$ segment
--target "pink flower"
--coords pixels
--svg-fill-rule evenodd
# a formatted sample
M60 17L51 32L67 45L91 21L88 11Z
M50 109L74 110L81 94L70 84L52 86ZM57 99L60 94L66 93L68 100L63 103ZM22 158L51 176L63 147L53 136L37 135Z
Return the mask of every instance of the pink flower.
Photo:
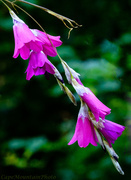
M80 80L78 79L73 79L72 82L72 84L78 94L87 105L92 112L97 122L98 120L99 122L99 117L102 117L100 118L105 119L105 116L109 114L110 114L111 109L104 105L92 92L89 88L83 86Z
M45 54L53 57L57 55L56 51L56 47L60 46L62 43L61 39L60 41L60 36L52 36L36 29L33 29L32 31L37 38L43 43L43 51Z
M99 142L99 137L101 137L101 136L107 140L110 146L111 147L112 147L111 143L114 143L117 139L121 135L125 128L125 127L116 123L106 120L104 120L100 119L99 122L96 122L95 119L93 121L92 119L89 115L88 112L88 108L86 104L84 103L82 103L78 117L76 126L75 131L75 132L72 139L71 140L68 144L69 145L73 144L74 142L78 141L78 145L81 147L86 147L90 143L95 146L97 146L97 142ZM96 130L98 130L97 134L96 131ZM98 133L99 131L99 135L98 137Z
M105 119L105 116L109 114L110 114L111 109L106 106L93 94L89 88L84 87L84 86L80 80L79 77L81 75L76 72L71 68L70 68L66 62L62 60L62 64L64 68L66 77L69 83L72 84L77 93L87 105L90 109L94 115L96 119L96 121L99 121L99 117L102 117L100 118Z
M108 142L110 146L111 147L112 147L111 143L115 144L113 143L116 141L118 137L122 135L122 133L125 129L125 127L116 123L110 121L105 119L103 123L103 125L104 127L100 129L100 131L105 138Z
M60 41L60 36L56 36L46 35L47 34L43 32L35 29L33 30L32 30L12 11L10 11L11 16L13 19L13 24L14 22L13 28L15 43L15 47L13 57L16 58L19 56L20 53L21 58L25 60L29 58L30 54L30 50L37 52L43 51L46 55L52 56L56 56L57 55L56 51L56 47L60 46L62 43L62 41Z
M26 73L27 73L26 77L27 81L28 79L29 81L34 74L36 76L45 74L45 75L49 73L50 74L55 74L55 68L52 63L48 60L46 55L41 51L42 52L37 53L33 51L32 51L30 55L28 67L27 66Z
M99 117L102 117L100 118L105 119L105 116L109 114L110 114L111 109L109 108L100 101L92 92L89 88L86 88L86 92L81 95L82 100L86 103L94 115L97 122L98 120L99 122Z
M10 13L13 19L13 24L14 22L13 28L15 43L14 55L12 56L15 58L17 58L20 53L21 58L25 60L29 58L30 52L30 50L34 50L35 52L39 52L41 51L43 47L42 48L42 43L39 39L38 40L26 24L17 16L16 15L12 10Z
M97 144L98 140L95 132L94 127L91 121L89 120L88 115L88 109L86 105L82 105L79 112L76 126L75 131L75 132L72 139L71 140L68 144L69 145L70 145L76 142L77 140L80 147L84 147L84 148L88 146L89 144L90 143L95 146L97 146Z

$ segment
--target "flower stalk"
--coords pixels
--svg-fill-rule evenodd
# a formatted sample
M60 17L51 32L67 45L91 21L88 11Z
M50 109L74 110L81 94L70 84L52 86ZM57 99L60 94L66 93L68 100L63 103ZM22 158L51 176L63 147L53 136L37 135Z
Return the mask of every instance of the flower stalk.
M26 71L26 79L29 80L34 76L45 75L47 79L50 74L55 77L60 87L69 98L74 105L77 105L74 95L72 93L65 84L61 75L55 66L48 60L48 56L55 57L53 56L58 56L64 69L66 78L68 82L74 89L80 98L81 106L78 115L75 131L73 136L68 145L70 145L78 141L78 146L86 148L90 143L94 146L97 146L98 142L102 147L102 148L108 152L111 159L115 167L120 174L124 175L124 173L120 166L118 162L119 157L115 152L112 146L117 139L121 135L125 128L124 126L118 124L105 119L106 115L111 114L111 109L102 103L93 93L89 88L84 86L79 78L80 74L73 70L60 56L57 51L56 47L63 45L61 39L60 41L60 36L54 36L47 34L41 25L29 14L22 8L15 4L16 2L20 2L28 4L43 10L61 20L68 29L69 27L69 35L73 28L77 28L81 26L73 20L52 11L46 8L29 2L24 0L17 0L13 1L5 0L0 0L8 9L13 21L13 28L15 43L13 58L16 58L20 55L23 60L29 60L28 65ZM31 17L38 25L42 30L42 31L35 29L30 29L23 20L20 19L10 8L7 4L10 3L13 7L13 8L17 7ZM67 25L68 22L70 26Z
M53 16L57 17L58 19L62 21L65 26L69 29L68 37L69 39L71 31L75 28L81 27L83 25L80 25L75 21L69 18L59 14L49 9L39 5L37 5L33 3L27 2L29 1L21 0L16 0L12 2L8 1L10 0L4 0L10 3L14 6L19 7L14 3L17 2L21 2L35 7L45 11L46 12L52 15Z
M112 147L110 147L108 143L104 140L103 139L104 144L109 155L111 159L113 164L117 170L121 175L124 175L124 173L119 163L118 162L119 157L116 153Z

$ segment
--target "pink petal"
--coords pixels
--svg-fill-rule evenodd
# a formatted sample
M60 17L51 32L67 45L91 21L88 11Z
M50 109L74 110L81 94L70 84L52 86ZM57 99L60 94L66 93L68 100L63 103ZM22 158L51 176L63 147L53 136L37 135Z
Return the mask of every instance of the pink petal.
M55 57L57 55L56 51L56 47L55 49L51 46L43 46L43 52L47 55L53 57Z
M99 121L99 117L102 117L100 118L105 119L105 116L109 114L110 114L111 109L106 106L88 89L90 88L87 88L88 92L89 93L83 93L83 97L82 95L81 97L83 100L91 110L95 117L96 121Z
M44 44L48 46L52 46L53 43L54 47L57 47L61 45L62 43L61 39L60 41L60 36L54 36L47 34L44 32L40 31L36 29L32 30L34 31L36 35ZM52 42L52 44L50 43ZM51 42L50 41L51 39Z
M33 51L32 51L30 55L29 63L31 67L35 69L36 68L38 67L37 63L38 65L37 58L37 53Z
M81 85L83 85L80 79L79 78L75 78L76 81Z
M43 67L45 63L45 62L49 62L49 60L48 60L46 55L42 52L35 53L37 52L32 51L30 57L30 61L32 68L36 69L38 67Z
M13 27L15 42L16 49L20 49L24 44L30 42L31 40L35 40L35 36L34 35L31 31L26 24L17 22L18 23L15 23Z
M19 52L21 56L24 60L29 58L29 51L30 49L36 51L34 52L38 52L42 50L43 49L42 44L42 42L37 39L29 28L25 23L17 22L19 21L13 21L15 22L13 27L15 42L15 46L14 53L13 57L16 58L17 56L18 58Z
M44 68L38 68L34 69L34 75L36 76L40 75L44 75L46 71Z
M43 75L47 72L51 74L55 74L54 67L51 62L47 59L46 55L42 52L37 53L33 51L32 51L30 55L29 63L26 71L27 75L26 79L29 80L33 75L37 76L39 75Z
M60 40L60 36L53 36L48 34L49 37L54 46L57 47L62 45L62 41Z
M81 147L85 147L84 148L88 146L89 144L90 143L95 146L97 146L97 142L98 142L95 131L94 130L93 124L88 119L81 116L81 117L78 118L75 131L73 138L71 140L68 144L69 145L73 144L74 142L78 141L78 145Z
M29 63L28 66L26 70L26 74L27 72L26 76L26 80L30 80L33 75L34 75L34 71L32 67L31 67Z
M15 48L13 56L13 58L17 58L19 56L20 50Z
M30 49L36 52L39 52L43 50L42 43L38 41L31 41L29 42L30 48Z
M46 55L42 52L38 52L40 53L37 53L37 67L43 67L45 63L46 62L50 61L48 60Z
M46 71L51 74L55 74L54 67L53 68L52 64L49 63L45 63L44 68L45 66Z
M20 54L21 58L25 60L29 58L30 54L30 50L27 44L25 44L20 50Z
M45 33L36 29L32 30L32 31L37 38L43 43L43 50L45 54L53 57L57 55L56 50L55 46L56 47L57 47L61 45L62 43L61 39L60 41L60 36L54 36L48 35Z
M117 139L120 135L121 137L122 132L124 131L125 127L116 123L106 120L104 120L105 122L103 123L104 127L105 128L100 129L101 132L108 142L110 146L111 147L112 147L111 143L114 143Z

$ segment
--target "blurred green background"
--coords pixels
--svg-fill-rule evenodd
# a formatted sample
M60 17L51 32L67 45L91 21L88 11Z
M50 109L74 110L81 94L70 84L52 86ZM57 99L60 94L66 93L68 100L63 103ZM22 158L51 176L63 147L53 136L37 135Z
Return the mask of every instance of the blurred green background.
M119 178L126 180L130 179L131 161L131 19L131 0L112 0L83 0L79 1L73 0L68 0L64 1L58 0L48 0L44 1L36 0L29 0L29 2L38 4L70 18L83 25L81 28L72 30L70 39L68 39L68 29L63 25L61 21L43 11L25 4L17 3L35 18L41 24L48 34L55 35L60 35L63 42L62 46L57 48L60 55L71 67L81 74L81 79L85 86L89 87L102 102L112 109L112 113L105 118L112 121L126 126L126 129L113 146L116 152L120 156L119 162L126 176L120 175L114 167L107 153L103 151L99 145L95 147L91 145L85 148L80 148L77 143L70 146L67 145L73 135L80 105L78 97L73 89L68 85L76 97L78 104L77 108L71 103L66 95L62 92L53 76L47 81L44 76L34 77L29 81L26 81L26 74L24 73L28 64L28 60L24 61L19 57L15 59L12 58L14 47L14 40L12 28L12 20L5 6L0 1L0 180L10 176L19 179L27 175L31 180L36 177L42 179L75 180L87 179L88 180L106 180ZM26 14L19 10L18 16L22 19L33 29L39 29L38 25L33 22ZM62 67L57 56L53 58L49 58L62 74L66 84L67 84Z

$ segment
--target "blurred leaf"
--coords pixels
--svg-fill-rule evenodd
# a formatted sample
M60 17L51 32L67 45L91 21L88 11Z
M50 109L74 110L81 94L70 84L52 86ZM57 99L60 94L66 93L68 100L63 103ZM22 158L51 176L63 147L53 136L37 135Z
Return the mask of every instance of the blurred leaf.
M112 80L114 81L104 81L97 86L98 89L102 92L118 91L119 90L121 86L121 82L116 80Z
M19 149L24 148L30 150L31 152L35 152L39 150L46 142L47 144L47 140L46 138L42 136L43 137L37 137L26 139L14 139L9 141L8 144L9 148L12 149L16 150Z
M118 41L120 45L130 45L131 43L131 33L124 33L126 34L122 34L122 35L119 39Z
M121 51L120 47L116 45L116 44L111 42L107 40L104 40L102 44L100 46L102 54L102 57L106 59L108 61L112 63L117 63L120 59L121 55Z
M83 62L77 60L71 61L70 60L69 65L73 68L79 73L80 73L81 76L83 80L87 82L92 80L93 81L97 80L97 82L100 78L101 82L104 78L105 80L107 79L114 78L118 76L121 76L123 74L122 69L119 68L107 61L108 60L102 59L89 59Z
M7 31L8 30L9 31L10 30L14 31L12 30L13 26L13 23L11 17L9 15L9 17L5 19L5 18L0 21L0 27L5 30Z
M127 58L126 65L127 69L131 70L131 55L128 55Z

